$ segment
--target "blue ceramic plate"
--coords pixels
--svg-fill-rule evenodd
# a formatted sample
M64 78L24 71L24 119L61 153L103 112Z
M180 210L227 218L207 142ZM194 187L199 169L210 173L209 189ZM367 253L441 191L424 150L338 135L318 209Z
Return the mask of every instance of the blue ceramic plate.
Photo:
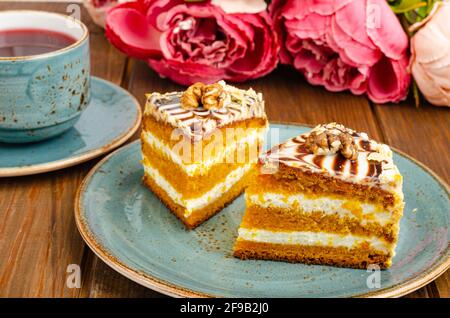
M89 105L73 128L61 135L46 141L28 144L10 144L0 143L0 177L27 175L51 171L75 165L99 156L121 145L134 134L140 125L141 113L139 104L134 97L125 90L116 85L92 76L91 83L92 87L91 91L92 97Z
M127 277L147 287L169 295L179 296L258 297L338 297L361 296L399 296L417 289L435 278L449 267L449 236L448 231L450 206L448 189L428 169L404 155L395 152L395 161L404 177L404 188L406 203L396 255L391 269L381 272L380 283L378 288L371 271L267 261L243 261L232 257L232 249L245 207L244 197L240 197L220 213L193 231L188 231L141 182L143 171L140 162L140 143L137 141L120 149L103 160L89 174L80 187L75 204L76 221L81 234L92 250L111 267ZM271 127L280 128L280 141L311 129L302 126L272 124Z

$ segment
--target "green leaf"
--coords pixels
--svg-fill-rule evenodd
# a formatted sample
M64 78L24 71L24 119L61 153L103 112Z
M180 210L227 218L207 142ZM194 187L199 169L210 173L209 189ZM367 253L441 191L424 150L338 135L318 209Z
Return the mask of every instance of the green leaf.
M397 14L405 13L422 7L426 7L428 4L428 0L424 1L425 0L401 0L399 1L389 1L389 5L390 5L392 10Z

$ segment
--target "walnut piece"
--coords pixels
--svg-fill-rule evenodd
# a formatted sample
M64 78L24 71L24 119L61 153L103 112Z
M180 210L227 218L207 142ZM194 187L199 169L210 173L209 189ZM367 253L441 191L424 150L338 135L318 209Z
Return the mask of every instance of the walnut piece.
M185 109L191 109L199 107L199 106L201 102L205 87L205 84L198 82L188 87L186 91L182 93L181 100L181 106Z
M220 84L216 83L215 84L205 85L203 95L201 100L204 108L209 109L218 109L222 107L223 105L223 88Z
M341 145L339 149L341 153L345 158L353 160L357 159L358 151L352 136L349 135L349 134L343 133L339 135L339 140L340 138Z
M334 154L339 152L346 158L352 160L357 159L358 151L350 130L347 129L341 125L335 124L329 124L327 125L320 125L313 129L306 139L305 143L308 150L312 153L319 155L323 155Z
M182 94L181 99L181 106L185 109L194 109L201 106L209 110L212 109L218 109L223 107L225 96L223 86L218 83L206 85L202 83L198 82L188 87L186 91Z

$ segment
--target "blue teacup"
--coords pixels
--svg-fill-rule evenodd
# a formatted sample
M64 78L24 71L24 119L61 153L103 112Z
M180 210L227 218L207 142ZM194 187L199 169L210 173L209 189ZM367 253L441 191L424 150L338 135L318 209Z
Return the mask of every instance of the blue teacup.
M0 142L15 143L23 143L41 141L61 134L73 126L89 103L90 99L90 66L89 35L87 27L79 21L68 16L54 13L39 11L1 11L0 16L0 31L7 32L15 30L45 30L51 32L57 32L73 39L73 43L60 49L46 53L26 56L0 57Z

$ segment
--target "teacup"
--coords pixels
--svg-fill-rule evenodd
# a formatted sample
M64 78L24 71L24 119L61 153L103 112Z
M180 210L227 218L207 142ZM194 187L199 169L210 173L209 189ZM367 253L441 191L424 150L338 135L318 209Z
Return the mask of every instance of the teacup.
M39 141L59 135L71 128L76 122L90 101L90 67L89 34L87 27L79 21L71 17L55 13L40 11L1 11L0 16L0 31L8 32L19 29L26 30L44 30L64 35L73 39L73 43L65 47L45 53L34 55L0 57L0 142L17 143L22 143Z

